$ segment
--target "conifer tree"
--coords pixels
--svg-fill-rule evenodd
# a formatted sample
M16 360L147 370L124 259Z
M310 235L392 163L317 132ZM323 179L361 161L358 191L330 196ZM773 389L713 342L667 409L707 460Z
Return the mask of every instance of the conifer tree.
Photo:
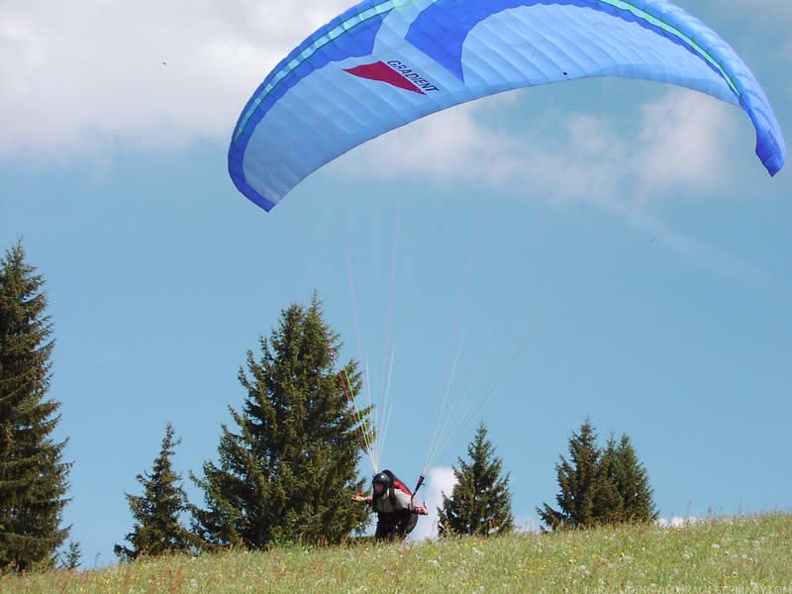
M612 435L606 446L603 456L603 467L608 478L613 485L617 494L616 500L619 505L608 514L610 522L652 522L658 518L659 513L655 506L653 498L653 490L650 486L647 469L640 462L629 437L623 433L618 443Z
M151 473L138 474L136 479L143 487L143 495L139 496L124 493L135 521L133 531L124 538L131 544L131 548L116 544L114 550L119 557L126 560L133 560L142 555L155 556L181 552L190 552L194 547L195 539L191 532L183 526L180 520L182 513L188 509L187 496L180 482L180 476L173 471L172 458L175 453L175 448L182 440L174 438L174 430L171 423L166 423L166 435L163 439L160 452L153 464Z
M50 318L47 314L48 300L44 289L45 279L26 261L24 248L20 239L0 260L0 571L20 571L52 567L56 559L56 551L68 536L69 527L61 527L63 509L67 503L68 474L72 464L61 460L67 440L59 442L52 436L60 419L60 403L48 397L51 379L52 330Z
M577 432L573 432L569 442L569 460L561 456L559 462L556 466L557 479L560 490L556 497L558 509L554 509L546 503L536 510L542 521L554 530L565 528L584 528L593 526L598 523L604 502L614 491L608 486L600 464L601 453L597 445L597 433L587 418Z
M269 338L259 337L261 355L257 358L248 350L246 367L239 370L239 380L247 393L241 412L229 407L236 431L223 424L219 448L219 463L204 462L202 478L192 477L204 492L205 508L193 507L193 531L209 546L237 546L254 549L290 542L317 543L337 543L366 526L369 511L362 506L350 505L350 494L363 490L363 482L357 479L357 468L362 448L359 438L360 423L368 422L369 409L354 414L348 402L358 394L361 383L355 362L348 362L340 373L335 368L336 354L341 346L338 337L325 322L319 299L315 294L309 307L294 304L282 311L279 326L272 330Z
M511 507L511 497L508 486L510 478L509 474L502 476L502 461L495 456L495 448L487 437L487 429L482 421L477 430L474 439L467 447L469 462L458 458L459 468L453 467L456 482L450 498L443 495L443 508L438 510L440 531L441 536L462 535L491 536L510 532L515 527Z
M553 530L568 528L587 528L599 525L626 522L647 522L655 520L659 514L655 509L646 469L640 463L628 437L624 434L618 444L612 435L603 450L597 446L597 433L587 418L577 433L573 433L569 443L569 461L562 458L556 468L560 492L555 496L559 509L554 509L545 503L537 510L543 522Z
M68 570L76 570L80 565L82 561L82 551L79 542L75 541L70 541L65 550L59 556L60 560L59 569Z

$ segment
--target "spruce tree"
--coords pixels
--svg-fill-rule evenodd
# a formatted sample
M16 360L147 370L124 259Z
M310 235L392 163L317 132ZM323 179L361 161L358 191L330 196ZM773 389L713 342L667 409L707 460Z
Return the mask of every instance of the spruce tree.
M75 541L70 541L65 550L59 556L60 560L59 569L68 570L76 570L80 565L82 561L82 551L79 542Z
M205 509L193 507L193 531L209 546L237 546L254 549L290 542L317 543L337 543L365 527L369 515L364 506L350 505L350 494L364 489L356 475L362 447L359 438L360 423L368 423L369 409L355 416L348 402L358 394L361 384L356 364L349 361L339 374L334 361L341 345L338 337L325 322L319 299L315 294L309 307L294 304L281 311L279 326L272 330L269 338L259 337L261 352L257 358L248 350L246 368L240 368L239 380L247 393L241 411L229 407L236 431L223 424L219 448L219 463L204 462L202 478L192 477L204 493Z
M569 460L561 456L559 462L556 466L557 480L561 491L556 495L557 509L553 508L545 502L537 511L542 521L553 530L568 528L586 528L597 524L604 506L604 499L613 492L603 474L600 463L601 453L597 445L597 433L587 418L578 431L573 433L569 441Z
M60 419L60 403L48 397L51 379L51 358L53 347L51 320L47 314L48 300L44 288L45 280L26 260L21 240L6 252L0 263L0 571L19 571L52 567L56 559L56 551L68 536L69 528L61 526L63 510L67 502L68 476L71 464L61 461L66 440L59 442L52 436Z
M174 430L171 423L167 423L160 451L153 464L151 473L139 474L135 477L143 487L143 495L139 496L124 493L135 521L133 531L124 538L131 544L131 548L116 544L114 550L119 557L126 560L133 560L142 555L155 556L181 552L189 552L194 548L195 540L191 532L181 524L180 517L188 508L187 496L182 486L180 476L173 471L172 458L181 440L174 437Z
M559 508L555 510L546 503L537 510L543 522L553 530L568 528L587 528L599 525L629 522L651 522L659 516L653 501L647 471L639 461L628 436L623 434L618 444L612 435L603 449L597 446L597 434L587 418L577 433L573 433L569 443L569 461L562 458L556 469L560 491L556 497Z
M596 524L614 524L622 522L624 518L622 513L624 502L619 485L619 462L616 444L612 434L604 449L600 449L600 458L599 463L603 486L606 490L607 497L598 508L596 515Z
M652 522L658 518L659 513L655 506L653 498L653 490L650 486L647 469L640 462L629 437L623 433L618 444L612 435L608 442L603 455L603 464L604 470L617 493L618 507L609 513L609 521L614 522Z
M443 495L443 508L438 510L440 531L440 536L463 535L492 536L510 532L515 527L511 507L511 497L508 486L510 478L509 474L502 476L502 461L495 456L495 448L487 437L487 429L482 421L477 430L474 438L467 448L469 462L458 458L459 468L453 467L456 482L450 498Z

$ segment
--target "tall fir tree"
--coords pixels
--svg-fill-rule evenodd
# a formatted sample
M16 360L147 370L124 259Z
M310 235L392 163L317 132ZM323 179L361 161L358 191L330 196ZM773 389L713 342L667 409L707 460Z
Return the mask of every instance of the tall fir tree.
M488 432L482 421L477 430L474 438L467 448L469 462L458 458L459 468L453 467L456 482L450 498L443 495L443 508L438 510L440 531L440 536L465 535L486 536L499 535L513 531L514 525L509 487L510 475L502 476L502 460L495 456L495 448L487 436Z
M181 515L188 510L188 499L181 483L181 477L173 469L172 458L181 440L174 437L174 429L171 423L167 423L160 451L153 464L151 473L138 474L136 479L143 487L143 496L125 494L135 522L132 532L126 535L125 540L131 544L131 548L116 544L114 548L116 555L125 560L133 560L143 555L154 556L191 551L195 548L196 540L192 533L181 523Z
M578 431L573 433L569 441L569 460L561 456L556 468L557 479L560 490L556 497L558 510L545 503L537 511L542 521L553 530L568 528L585 528L593 526L600 522L603 512L611 506L615 491L608 482L601 465L601 453L597 444L598 434L587 418Z
M309 307L294 304L281 311L279 326L272 330L269 338L260 337L261 355L257 358L248 350L246 368L240 368L239 380L247 393L241 412L229 407L237 432L223 425L219 448L219 464L204 462L202 478L192 477L204 493L205 509L192 506L194 531L208 546L236 546L255 549L288 542L337 543L365 527L368 517L368 509L349 504L350 494L363 490L364 482L358 480L357 467L362 449L359 437L360 424L368 422L370 410L366 409L355 414L348 402L360 392L360 375L354 362L347 363L341 371L336 370L335 357L341 346L339 338L325 322L318 297L314 295Z
M659 513L655 505L647 471L639 459L630 439L625 433L618 442L611 435L604 451L602 461L604 471L618 494L615 499L617 506L607 515L610 522L653 522L658 518Z
M57 442L53 434L60 420L60 403L48 397L51 382L52 326L47 311L48 304L44 279L26 260L21 238L15 246L7 250L0 264L0 571L18 571L50 568L55 563L57 550L68 536L70 528L62 526L62 513L67 502L69 463L63 461L63 453L67 440Z

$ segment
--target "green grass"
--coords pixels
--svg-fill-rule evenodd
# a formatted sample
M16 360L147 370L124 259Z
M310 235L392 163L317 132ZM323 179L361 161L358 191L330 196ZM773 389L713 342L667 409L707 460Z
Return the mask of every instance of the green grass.
M461 539L390 545L370 543L344 547L311 549L292 547L257 553L232 552L196 558L179 557L151 559L81 572L60 572L0 578L0 591L4 594L29 593L216 593L377 593L414 592L424 594L452 592L589 592L679 593L712 592L792 594L792 514L776 513L729 519L711 519L682 527L632 526L543 535L528 534L489 539Z

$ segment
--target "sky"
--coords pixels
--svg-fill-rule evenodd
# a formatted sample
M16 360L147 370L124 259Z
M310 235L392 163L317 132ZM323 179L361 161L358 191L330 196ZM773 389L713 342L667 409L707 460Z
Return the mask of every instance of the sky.
M379 457L361 460L361 476L389 467L410 484L424 471L429 480L419 495L434 509L453 483L452 471L482 421L509 477L514 514L521 529L537 529L536 507L556 501L556 465L572 433L588 417L602 438L627 433L648 473L663 520L791 509L792 501L789 430L792 333L789 220L792 179L787 168L771 179L754 154L754 131L743 111L694 92L654 83L611 79L573 81L507 93L441 112L358 147L305 179L269 214L238 193L225 168L230 135L245 102L271 68L306 36L348 6L346 0L219 0L28 2L0 1L0 245L5 251L21 237L30 262L46 279L55 341L51 397L62 403L56 437L69 440L63 458L73 463L65 520L88 568L115 562L113 549L134 526L124 493L141 494L136 475L150 470L170 421L181 441L173 461L194 504L203 502L187 476L216 458L221 429L246 396L236 377L247 355L276 326L281 309L319 295L327 321L343 339L342 360L358 359L366 370L366 394L382 416ZM785 0L680 0L678 4L716 30L742 56L765 89L787 140L792 139L792 4ZM420 521L415 540L433 534L435 514Z

